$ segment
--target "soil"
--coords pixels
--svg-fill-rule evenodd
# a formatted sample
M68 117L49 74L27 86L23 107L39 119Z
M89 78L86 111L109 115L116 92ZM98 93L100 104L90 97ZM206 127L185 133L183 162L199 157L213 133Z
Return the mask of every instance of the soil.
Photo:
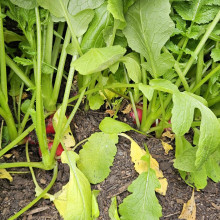
M127 132L140 146L144 147L144 143L146 143L152 156L159 162L160 167L168 181L168 188L166 196L156 194L163 211L163 217L160 219L177 219L181 212L184 203L190 199L192 192L192 188L185 184L178 173L173 167L174 151L170 151L168 155L165 154L161 144L161 141L155 138L149 138L143 135L132 132ZM109 220L108 211L111 201L111 197L116 196L119 205L128 194L127 188L138 175L137 174L130 159L130 142L121 136L117 145L117 153L109 176L101 183L96 185L92 185L92 189L96 189L101 190L98 199L100 214L99 220ZM8 169L8 171L19 171L28 173L12 174L13 179L12 183L5 179L0 179L0 204L0 219L3 220L7 219L33 200L35 197L34 183L28 169L22 168L17 169ZM197 220L215 220L220 219L220 200L219 196L220 190L220 183L215 183L209 180L205 189L200 191L195 191L195 199L197 211ZM86 113L82 111L78 111L71 125L76 141L78 142L88 137L94 132L99 131L98 126L101 121L107 114L100 112L90 111ZM19 218L23 220L40 219L38 220L55 219L57 220L62 219L56 209L53 203L48 200L42 199ZM60 190L64 184L68 183L69 174L69 170L67 166L60 163L58 175L56 182L50 192L52 194ZM2 157L0 162L7 162L26 161L24 146L19 146L11 151L12 156L8 159ZM43 170L35 169L35 173L38 181L41 187L45 188L52 178L52 172ZM31 161L39 161L38 150L37 146L29 146L29 152ZM124 115L120 115L119 119L126 122L134 127L132 122Z

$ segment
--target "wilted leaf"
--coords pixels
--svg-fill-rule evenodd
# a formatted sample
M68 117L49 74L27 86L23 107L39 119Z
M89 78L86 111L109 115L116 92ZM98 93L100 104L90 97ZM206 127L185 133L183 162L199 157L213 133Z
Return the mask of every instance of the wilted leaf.
M75 145L75 141L74 137L70 128L70 127L69 125L65 132L63 136L62 141L67 149L68 148L75 146L73 145ZM53 120L53 124L55 131L56 131L58 123L60 113L61 109L62 108L59 108L54 115ZM67 119L65 116L63 122L62 126L66 125Z
M89 182L85 176L76 166L76 161L80 157L72 151L68 151L68 153L62 152L61 159L63 163L67 163L70 167L70 178L68 183L58 192L54 196L50 196L50 198L54 203L60 214L65 220L80 219L91 219L92 213L92 199L91 190Z
M175 134L171 133L172 132L168 130L162 134L162 137L166 137L172 140L176 139L175 138Z
M10 176L10 172L9 174L6 169L0 169L0 179L8 179L11 183L13 180L13 179L11 175Z
M125 109L121 111L123 114L127 114L131 112L132 106L133 105L129 104L125 107Z
M110 117L113 117L115 114L115 110L109 109L108 109L104 112L110 115Z
M149 168L146 161L142 160L142 157L147 154L145 150L141 148L140 147L134 140L127 135L123 134L119 134L129 139L131 142L131 153L130 155L132 159L132 163L133 161L135 165L134 166L136 171L140 174L144 172L148 171ZM167 195L166 194L168 183L166 178L164 178L163 173L159 168L159 165L157 161L150 155L150 168L152 168L156 173L156 175L160 183L161 187L162 188L157 188L156 191L157 192L163 195Z
M165 151L165 154L168 154L170 150L174 149L173 148L171 145L163 141L162 140L162 145Z
M179 219L194 220L196 219L196 204L194 198L194 189L190 200L186 203L184 203L183 209L180 216L178 217Z

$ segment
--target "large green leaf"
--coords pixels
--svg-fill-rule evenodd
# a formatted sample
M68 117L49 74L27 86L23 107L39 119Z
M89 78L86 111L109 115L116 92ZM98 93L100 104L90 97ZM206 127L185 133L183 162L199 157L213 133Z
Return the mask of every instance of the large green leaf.
M184 20L189 20L198 23L198 24L207 23L214 19L215 16L218 12L220 8L218 5L213 2L215 1L203 0L190 0L192 1L188 1L178 2L174 3L173 6L177 12Z
M141 174L139 176L128 188L128 191L133 193L124 199L122 204L120 204L119 208L119 212L121 216L121 220L147 219L154 220L158 220L160 219L158 218L162 216L162 209L156 197L155 193L155 189L160 187L160 184L155 174L155 170L149 169L148 172L144 172Z
M22 8L27 9L32 9L37 6L37 1L35 0L10 0L12 3Z
M117 149L115 145L118 141L118 136L115 134L107 134L100 132L101 133L96 133L92 134L88 140L88 142L84 145L82 150L80 150L79 155L80 155L80 159L77 163L79 169L83 172L90 182L94 184L99 183L102 181L109 175L110 171L110 166L112 165Z
M179 93L181 92L177 92L173 94L173 101L174 105L172 111L172 120L171 118L172 126L172 130L178 135L183 135L190 130L191 124L193 120L194 111L197 107L200 111L202 116L201 121L200 132L200 136L198 145L198 149L196 153L196 159L195 164L197 168L201 166L215 150L216 150L220 143L220 124L213 112L201 102L189 93L187 92Z
M125 49L120 46L110 46L112 47L98 48L93 48L91 49L85 54L78 59L72 64L80 74L85 75L87 75L101 71L106 69L118 61L123 55L126 51Z
M125 20L123 12L123 1L121 0L108 0L108 7L107 7L109 11L110 11L114 18L119 20L123 22L125 22Z
M128 131L133 130L135 129L133 128L127 124L113 119L109 117L105 117L101 122L99 126L99 129L104 132L110 134L117 134Z
M159 59L162 48L170 37L174 29L174 24L169 15L170 11L170 7L169 0L138 0L135 4L130 7L126 15L126 19L127 25L123 31L128 41L129 46L134 50L139 53L143 55L147 60L149 68L152 70L151 74L156 77L158 73L156 62Z
M87 52L89 49L94 48L98 48L106 46L104 38L104 33L106 29L107 28L113 25L113 20L112 16L108 10L107 9L107 2L103 4L100 7L95 10L95 15L87 31L83 37L81 45L81 48L83 52Z
M104 0L70 0L68 6L68 10L70 14L75 15L80 12L86 9L93 9L98 8L102 3L103 5Z
M88 220L92 219L92 197L91 190L89 182L85 176L76 166L76 161L80 158L77 154L71 151L67 153L63 152L61 156L62 162L68 164L70 168L70 175L69 182L63 187L61 191L57 192L54 196L49 197L53 201L55 205L62 217L66 220L73 220L71 219L77 220L88 219Z

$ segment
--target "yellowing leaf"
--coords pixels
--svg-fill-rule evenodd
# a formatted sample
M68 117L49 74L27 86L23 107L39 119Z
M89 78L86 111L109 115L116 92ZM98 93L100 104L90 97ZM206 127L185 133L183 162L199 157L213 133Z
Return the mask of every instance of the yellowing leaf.
M165 151L165 154L168 154L170 150L174 149L173 148L171 145L163 141L162 140L162 145Z
M13 154L4 154L4 157L8 159L9 158L13 156Z
M123 114L127 114L131 112L132 106L131 104L128 104L124 110L122 112Z
M113 117L115 113L115 110L109 109L108 108L105 112L109 114L111 118L112 117Z
M148 171L148 169L147 162L141 159L145 154L146 156L146 151L139 146L134 140L125 134L119 134L127 138L131 141L131 153L130 155L132 159L132 162L134 162L134 166L136 171L140 174L144 172ZM159 165L157 161L150 155L150 168L151 168L156 171L156 175L160 183L161 187L162 188L157 188L156 191L157 192L163 195L167 195L166 194L168 183L166 178L164 178L163 173L159 168Z
M75 146L73 145L75 145L75 141L74 137L70 128L70 127L69 125L65 132L63 136L62 141L67 149L68 148ZM60 107L54 115L53 120L53 125L55 130L56 130L58 123L60 112L61 108ZM67 121L67 120L66 116L63 121L63 122L62 126L64 126Z
M88 219L88 220L92 219L92 197L90 185L88 180L85 176L76 166L76 161L80 157L72 151L68 151L68 153L64 152L62 153L61 158L62 162L68 164L70 168L70 175L69 182L58 192L54 195L49 195L49 197L54 203L60 214L65 220L80 219Z
M185 202L181 213L181 215L177 218L181 219L190 220L195 220L196 218L196 206L194 198L194 189L190 200L186 203Z
M11 174L7 172L6 169L0 169L0 179L8 179L11 183L13 180L13 179L11 175L9 175Z
M170 132L172 131L168 130L162 134L162 137L166 137L172 140L174 140L175 136L176 135Z

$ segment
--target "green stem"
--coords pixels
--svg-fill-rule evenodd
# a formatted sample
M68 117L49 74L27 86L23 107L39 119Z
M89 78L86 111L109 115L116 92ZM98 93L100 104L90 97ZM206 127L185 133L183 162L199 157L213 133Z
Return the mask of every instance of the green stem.
M30 115L30 111L33 107L35 102L36 96L36 92L33 92L32 95L31 101L26 113L25 114L25 115L20 126L18 130L18 134L20 135L23 131L28 120Z
M52 95L51 100L52 101L48 100L50 103L50 105L56 105L59 94L62 78L67 55L66 50L66 49L69 44L71 36L70 30L68 27L67 29L63 46L59 62L59 64L57 72L56 78Z
M133 95L131 91L128 91L132 106L132 107L135 117L136 124L139 130L140 127L140 122L137 111ZM129 80L127 72L125 67L124 68L124 72L126 81L129 85Z
M51 151L51 157L55 157L56 150L62 136L66 130L65 128L63 129L64 126L63 123L65 116L66 110L68 105L68 101L71 88L74 75L75 69L72 64L71 66L70 64L70 68L66 85L65 94L64 92L63 102L61 106L61 112L60 110L59 120L57 126L56 132L53 144ZM71 64L76 60L78 56L76 54L72 59ZM81 39L80 40L81 42Z
M49 168L45 167L45 165L41 162L16 162L12 163L0 163L0 169L14 168L17 167L33 167L46 170L50 170Z
M57 36L56 37L55 42L53 48L51 62L51 64L53 67L57 65L56 64L58 57L60 48L61 40L62 40L61 37ZM57 33L61 36L63 35L63 31L64 31L65 24L64 22L60 22L58 26L58 28Z
M7 84L7 77L6 66L5 53L4 38L3 21L2 15L1 12L1 2L0 5L0 67L1 73L0 77L1 81L1 88L6 100L7 101L8 101L8 97Z
M147 99L143 94L143 105L142 118L141 125L140 129L142 130L143 125L146 123L147 115ZM147 74L145 69L143 67L142 70L142 81L145 86L147 83ZM144 58L143 55L140 55L141 60L141 64L145 63L144 62Z
M179 66L179 63L177 62L175 62L174 67L179 77L179 78L181 81L183 85L185 90L187 91L191 90L190 89L185 77L182 72Z
M44 189L42 193L31 202L25 207L13 216L8 219L9 220L13 220L17 218L22 214L29 209L35 204L42 198L43 198L45 194L49 191L54 184L56 180L58 171L58 165L56 164L54 168L53 174L53 178L52 179L48 186Z
M208 106L210 107L220 102L220 96L218 96L208 101Z
M25 84L28 88L33 89L35 88L35 86L32 82L25 74L14 62L6 53L6 63L18 76Z
M71 16L68 12L65 6L64 5L62 0L59 0L61 7L64 13L64 16L66 20L72 36L72 39L73 43L77 50L80 56L84 55L83 54L79 44L75 33L73 27L71 23L70 16Z
M203 71L204 59L203 61L204 55L204 50L201 50L198 56L197 68L196 75L196 85L200 82L202 78ZM200 88L196 91L194 92L198 95L200 95Z
M215 74L220 70L220 64L214 69L200 81L191 91L193 93L198 89L206 82Z
M210 24L207 29L201 40L197 46L193 54L187 63L187 64L183 72L183 76L185 76L188 72L192 65L194 61L197 57L199 53L205 44L210 35L215 27L219 21L220 17L220 10L214 19Z
M53 92L52 79L52 74L42 74L42 92L44 105L47 111L53 111L57 108L54 106L48 106L48 100L50 100L52 92ZM44 60L46 64L51 65L52 48L53 42L53 22L50 17L49 19L46 31L45 30L46 36L45 43L44 56Z
M45 124L44 120L43 103L42 99L41 82L41 64L42 59L41 42L41 25L39 12L38 7L35 7L36 20L37 36L37 62L36 64L34 60L34 66L36 70L35 78L36 80L36 131L39 143L40 148L42 153L42 158L43 162L46 167L49 167L53 164L50 164L50 154L48 150L46 132Z
M0 157L1 157L10 150L18 145L33 129L34 131L35 126L33 125L32 125L29 127L20 135L9 144L0 151Z

